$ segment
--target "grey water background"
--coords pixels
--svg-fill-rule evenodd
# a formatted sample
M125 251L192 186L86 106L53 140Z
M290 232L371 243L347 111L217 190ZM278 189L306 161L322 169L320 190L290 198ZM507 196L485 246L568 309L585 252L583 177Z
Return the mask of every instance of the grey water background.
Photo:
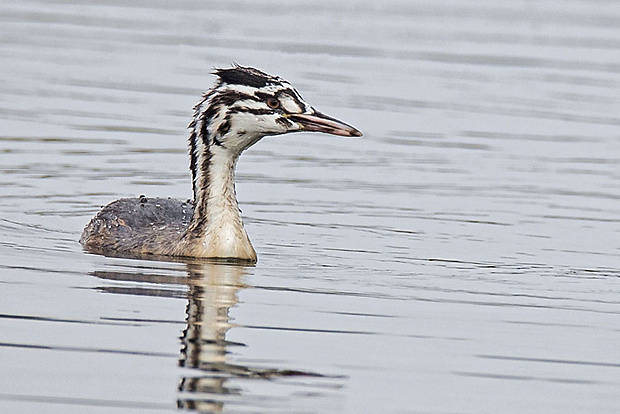
M2 0L0 8L0 409L4 413L139 413L187 411L245 413L620 413L620 4L609 1L419 1L267 2ZM256 267L109 258L83 253L77 241L83 227L100 207L115 199L140 195L191 197L186 154L187 125L199 96L215 81L210 70L235 62L287 78L312 105L363 130L361 140L302 133L265 139L241 156L237 176L237 191L246 226L260 257Z

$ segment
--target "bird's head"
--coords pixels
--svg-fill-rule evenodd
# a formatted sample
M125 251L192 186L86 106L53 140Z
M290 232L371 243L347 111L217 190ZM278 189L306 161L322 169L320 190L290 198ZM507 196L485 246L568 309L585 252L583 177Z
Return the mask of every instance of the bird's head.
M236 65L230 68L215 70L214 74L219 77L215 85L195 108L195 117L190 127L194 128L194 135L210 141L203 144L210 146L215 145L239 154L265 136L304 131L322 132L334 135L353 137L363 136L361 132L352 126L317 111L301 97L299 93L284 79L270 75L253 68Z

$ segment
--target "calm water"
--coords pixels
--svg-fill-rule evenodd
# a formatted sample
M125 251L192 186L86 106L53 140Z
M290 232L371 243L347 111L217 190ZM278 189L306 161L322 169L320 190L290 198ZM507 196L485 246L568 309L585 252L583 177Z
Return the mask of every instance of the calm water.
M292 2L282 3L177 1L3 0L0 9L0 410L4 413L139 413L188 411L242 413L620 413L620 24L620 5L610 1L512 1ZM260 256L256 267L114 259L83 253L77 241L83 226L100 207L117 198L140 195L190 198L185 140L192 107L214 80L209 70L236 62L288 78L314 106L363 130L362 140L307 134L267 138L248 151L239 162L237 191L248 231Z

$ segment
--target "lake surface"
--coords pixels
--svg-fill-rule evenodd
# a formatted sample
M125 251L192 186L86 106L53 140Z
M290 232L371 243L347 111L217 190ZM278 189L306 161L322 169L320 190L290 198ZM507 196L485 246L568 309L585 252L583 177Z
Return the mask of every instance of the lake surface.
M239 413L620 413L620 4L609 1L509 1L263 2L2 0L0 9L0 411L4 413L152 413L185 411ZM186 199L191 196L185 140L193 106L213 82L212 67L227 67L232 61L287 78L313 106L364 131L363 139L347 139L310 133L266 138L242 155L237 172L237 192L247 229L260 258L256 267L111 258L83 253L78 241L82 228L101 207L114 199L142 195Z

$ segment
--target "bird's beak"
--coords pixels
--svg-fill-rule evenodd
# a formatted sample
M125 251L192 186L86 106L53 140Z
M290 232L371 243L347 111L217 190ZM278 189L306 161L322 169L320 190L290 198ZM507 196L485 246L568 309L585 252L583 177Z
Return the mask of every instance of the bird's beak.
M315 111L310 114L290 114L289 118L301 126L301 131L310 131L321 132L339 136L354 137L362 137L362 132L351 126L337 119L328 116L317 111Z

